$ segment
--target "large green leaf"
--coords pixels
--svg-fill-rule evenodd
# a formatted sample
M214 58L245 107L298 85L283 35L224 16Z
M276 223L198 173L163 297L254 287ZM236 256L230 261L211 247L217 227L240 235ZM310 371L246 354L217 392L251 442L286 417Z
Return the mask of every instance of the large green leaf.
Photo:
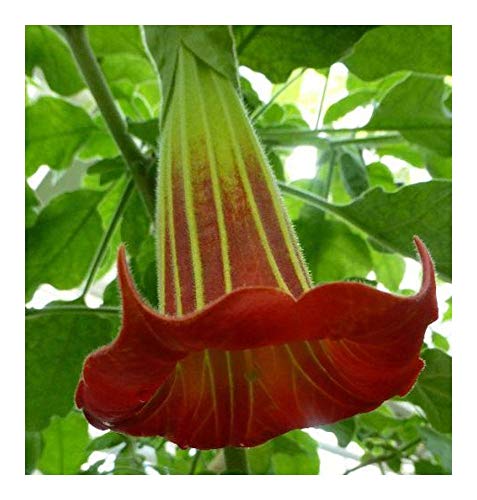
M26 279L27 297L31 294L39 284L48 283L60 289L70 289L79 285L85 277L102 235L102 221L97 209L99 203L103 197L103 193L90 190L82 190L63 194L51 201L39 214L35 224L26 231Z
M397 191L390 193L384 191L380 188L374 188L368 191L348 205L333 207L334 212L364 231L384 247L406 256L415 258L416 254L413 244L413 236L417 235L425 242L433 258L437 271L441 273L444 278L450 279L452 273L451 250L451 207L452 186L451 182L443 180L432 181L405 186Z
M451 156L451 119L450 112L444 107L444 101L449 91L442 78L433 76L412 74L390 89L375 110L370 122L366 126L367 130L397 130L409 141L426 147L443 156Z
M74 62L68 47L62 38L54 30L47 26L33 25L31 26L26 26L25 35L25 70L27 75L32 75L34 68L38 67L42 70L46 80L51 89L56 92L63 95L70 95L76 93L82 89L85 85L80 75Z
M356 43L352 52L344 61L347 67L355 74L364 80L375 80L395 71L408 70L423 73L429 73L449 76L452 72L452 64L451 26L381 26L368 32Z
M26 168L27 176L33 175L40 165L45 164L54 169L63 169L69 167L76 153L86 142L96 127L87 113L81 108L56 98L50 97L44 97L26 108Z
M438 431L446 433L451 432L452 428L452 358L440 349L427 349L421 355L425 362L426 366L413 389L406 397L407 400L421 407L424 411L431 425Z
M342 58L370 27L362 26L273 26L263 26L256 30L256 34L246 45L239 55L240 63L264 74L274 83L286 81L293 70L298 67L325 68ZM239 49L243 40L247 38L256 27L250 26L238 26L233 28Z
M26 320L26 430L41 430L47 426L52 415L65 416L72 409L74 402L74 391L79 380L82 364L86 355L94 349L110 341L113 335L112 324L109 320L93 310L87 314L71 313L55 314L47 312L30 316Z
M80 466L86 461L87 457L86 447L89 441L88 430L88 424L82 415L73 411L65 418L54 417L49 426L42 433L45 445L40 459L38 465L39 469L43 474L58 475L66 475L77 474L80 470Z

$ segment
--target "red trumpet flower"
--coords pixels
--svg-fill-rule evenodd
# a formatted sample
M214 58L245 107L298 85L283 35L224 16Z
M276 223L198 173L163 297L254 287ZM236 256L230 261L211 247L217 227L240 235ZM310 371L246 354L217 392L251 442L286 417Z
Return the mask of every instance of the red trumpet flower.
M419 355L425 329L437 316L433 265L424 245L417 237L415 241L423 264L423 279L420 293L411 297L395 296L358 283L332 283L312 288L290 221L282 205L275 182L232 82L182 46L178 55L174 85L163 121L158 184L157 252L159 280L159 312L147 305L137 292L127 266L124 247L119 250L118 269L123 308L122 327L116 340L87 357L75 399L92 425L137 436L161 435L183 447L216 448L227 446L254 446L289 430L334 422L361 412L370 411L392 396L407 394L424 365Z

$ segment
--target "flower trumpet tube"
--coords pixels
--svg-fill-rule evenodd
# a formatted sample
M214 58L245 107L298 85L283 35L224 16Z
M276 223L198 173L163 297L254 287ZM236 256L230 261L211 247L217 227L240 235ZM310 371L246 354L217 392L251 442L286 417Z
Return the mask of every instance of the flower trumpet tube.
M373 409L392 396L407 394L424 366L419 354L426 327L437 318L433 263L422 241L414 239L424 268L421 290L413 297L395 296L355 282L327 284L313 288L291 224L281 202L276 184L233 82L181 44L178 51L173 85L162 124L157 195L157 263L159 282L159 310L152 309L138 294L128 269L124 246L119 250L118 269L123 311L121 332L112 343L87 356L76 395L76 404L94 426L138 436L161 435L182 447L207 449L229 446L255 446L288 430L330 423Z

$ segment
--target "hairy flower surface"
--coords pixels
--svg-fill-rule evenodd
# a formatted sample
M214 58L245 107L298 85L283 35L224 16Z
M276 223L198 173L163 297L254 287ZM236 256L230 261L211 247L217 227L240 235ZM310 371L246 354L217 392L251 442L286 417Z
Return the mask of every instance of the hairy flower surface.
M358 283L332 283L312 288L292 226L282 205L277 186L233 83L184 46L178 51L174 83L162 125L157 200L157 254L160 300L158 311L147 305L137 292L127 266L124 247L120 249L118 263L123 312L121 332L112 343L91 354L85 362L75 401L93 425L139 436L161 435L183 447L208 449L229 446L254 446L292 429L331 423L375 408L390 397L407 394L424 365L419 355L426 327L437 318L433 264L422 241L415 239L424 269L421 290L413 297L395 296Z

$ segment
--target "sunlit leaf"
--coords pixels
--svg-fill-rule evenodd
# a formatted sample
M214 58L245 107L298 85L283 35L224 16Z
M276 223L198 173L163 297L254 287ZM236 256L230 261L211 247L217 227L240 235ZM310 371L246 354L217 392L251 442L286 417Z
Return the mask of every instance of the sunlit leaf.
M44 97L26 108L26 170L28 176L32 175L40 165L45 164L54 169L63 169L69 167L75 155L97 128L84 109L53 97Z
M82 415L76 412L72 412L64 418L54 417L51 422L48 428L45 429L42 434L44 442L44 446L38 467L43 474L57 475L59 474L63 475L78 474L80 467L87 458L86 447L89 441L88 430L88 425Z
M452 31L451 26L381 26L366 33L355 45L351 54L343 60L350 70L361 78L367 80L375 80L395 71L408 70L423 73L431 73L441 75L450 75L452 71L452 64L451 41Z

